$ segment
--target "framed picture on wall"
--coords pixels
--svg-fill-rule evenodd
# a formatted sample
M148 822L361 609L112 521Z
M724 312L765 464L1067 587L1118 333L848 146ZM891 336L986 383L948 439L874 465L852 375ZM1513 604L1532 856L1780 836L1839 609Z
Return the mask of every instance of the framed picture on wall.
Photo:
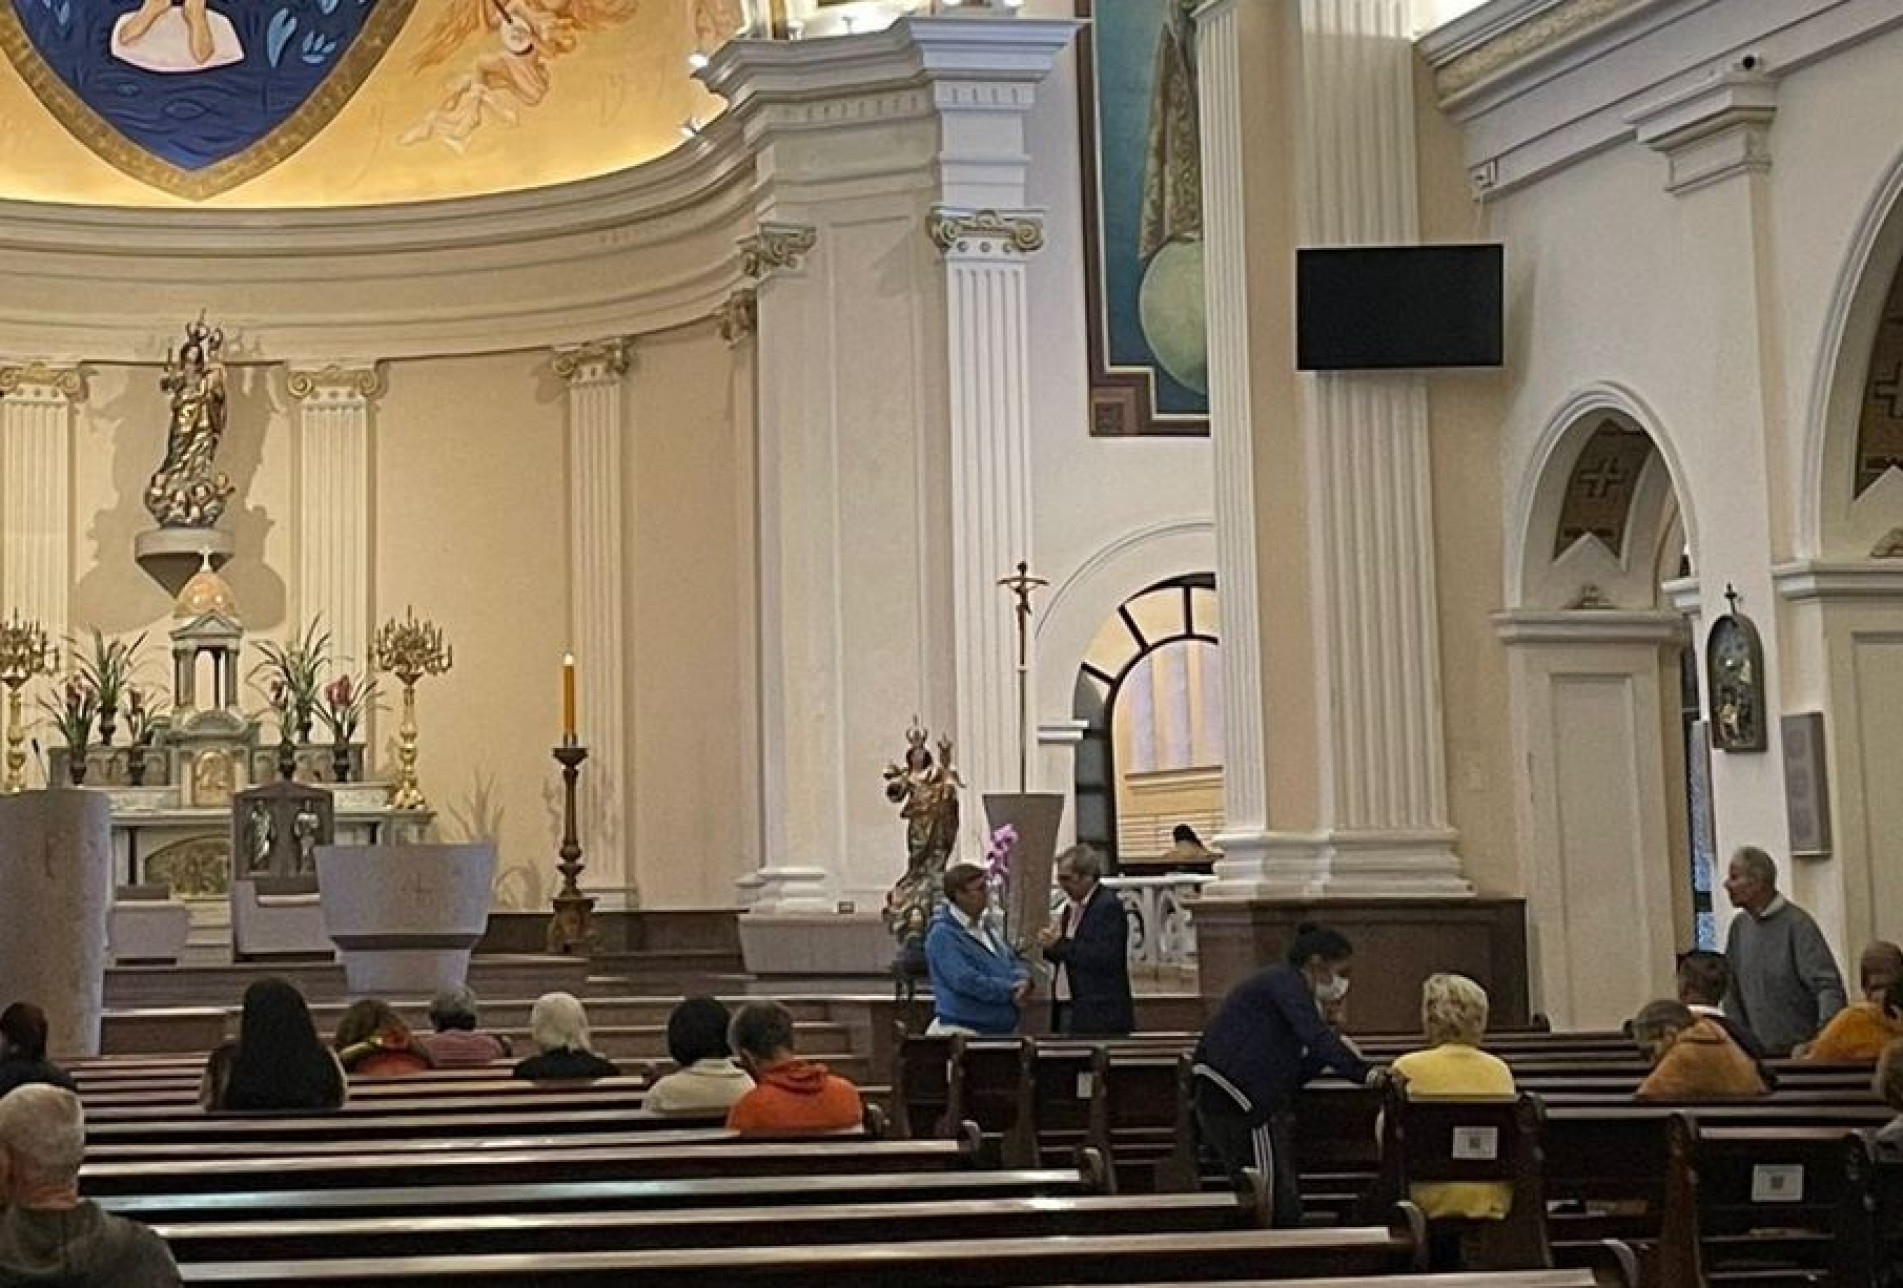
M1090 396L1090 432L1095 437L1208 434L1208 345L1205 307L1201 168L1192 13L1201 0L1077 0L1077 14L1090 20L1078 38Z

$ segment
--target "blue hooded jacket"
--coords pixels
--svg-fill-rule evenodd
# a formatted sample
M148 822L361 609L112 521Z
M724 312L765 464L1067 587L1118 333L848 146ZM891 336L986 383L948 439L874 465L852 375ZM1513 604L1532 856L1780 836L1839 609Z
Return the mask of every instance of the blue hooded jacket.
M1014 987L1029 976L1028 968L1001 942L1002 954L989 953L958 921L949 900L939 905L926 935L925 952L934 994L936 1015L943 1023L985 1034L1008 1034L1017 1030L1019 1011L1010 998Z

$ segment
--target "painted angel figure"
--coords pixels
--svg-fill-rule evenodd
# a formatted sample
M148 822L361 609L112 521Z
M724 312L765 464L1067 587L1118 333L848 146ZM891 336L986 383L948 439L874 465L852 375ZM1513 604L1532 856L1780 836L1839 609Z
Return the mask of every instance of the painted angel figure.
M515 124L519 109L534 107L546 97L551 85L551 61L576 49L582 35L626 21L634 16L641 0L449 0L444 14L410 64L416 72L446 63L479 39L485 46L449 82L442 101L401 137L402 144L415 144L435 137L460 154L486 119Z

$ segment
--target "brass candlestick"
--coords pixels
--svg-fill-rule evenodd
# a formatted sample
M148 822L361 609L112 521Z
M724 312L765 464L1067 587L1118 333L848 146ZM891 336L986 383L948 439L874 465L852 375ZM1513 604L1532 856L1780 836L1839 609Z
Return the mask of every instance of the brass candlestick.
M0 790L10 795L24 790L26 755L23 748L25 736L20 690L35 676L52 672L56 663L56 653L44 629L35 621L21 620L16 613L0 626L0 681L8 690L8 721L6 733L5 774Z
M419 786L416 772L417 744L414 686L422 676L444 674L453 666L453 650L445 641L440 628L428 620L418 621L408 606L404 620L391 619L380 628L373 644L377 670L395 674L403 688L403 710L398 745L399 779L389 803L393 809L424 810L429 805Z
M592 955L598 944L590 921L596 899L582 893L577 881L584 867L575 811L580 766L590 755L586 747L569 740L553 749L553 757L561 765L564 783L564 829L558 866L563 878L563 884L553 900L554 911L548 928L547 951L552 954L571 955Z

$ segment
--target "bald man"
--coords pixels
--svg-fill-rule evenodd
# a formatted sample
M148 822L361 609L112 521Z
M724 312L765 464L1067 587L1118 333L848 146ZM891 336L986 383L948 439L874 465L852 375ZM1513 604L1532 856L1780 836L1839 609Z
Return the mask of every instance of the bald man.
M1823 1062L1874 1062L1888 1044L1903 1037L1903 1018L1889 1001L1894 987L1903 977L1903 948L1889 941L1876 941L1864 949L1859 962L1860 984L1865 998L1839 1012L1809 1046L1798 1051L1802 1059Z

